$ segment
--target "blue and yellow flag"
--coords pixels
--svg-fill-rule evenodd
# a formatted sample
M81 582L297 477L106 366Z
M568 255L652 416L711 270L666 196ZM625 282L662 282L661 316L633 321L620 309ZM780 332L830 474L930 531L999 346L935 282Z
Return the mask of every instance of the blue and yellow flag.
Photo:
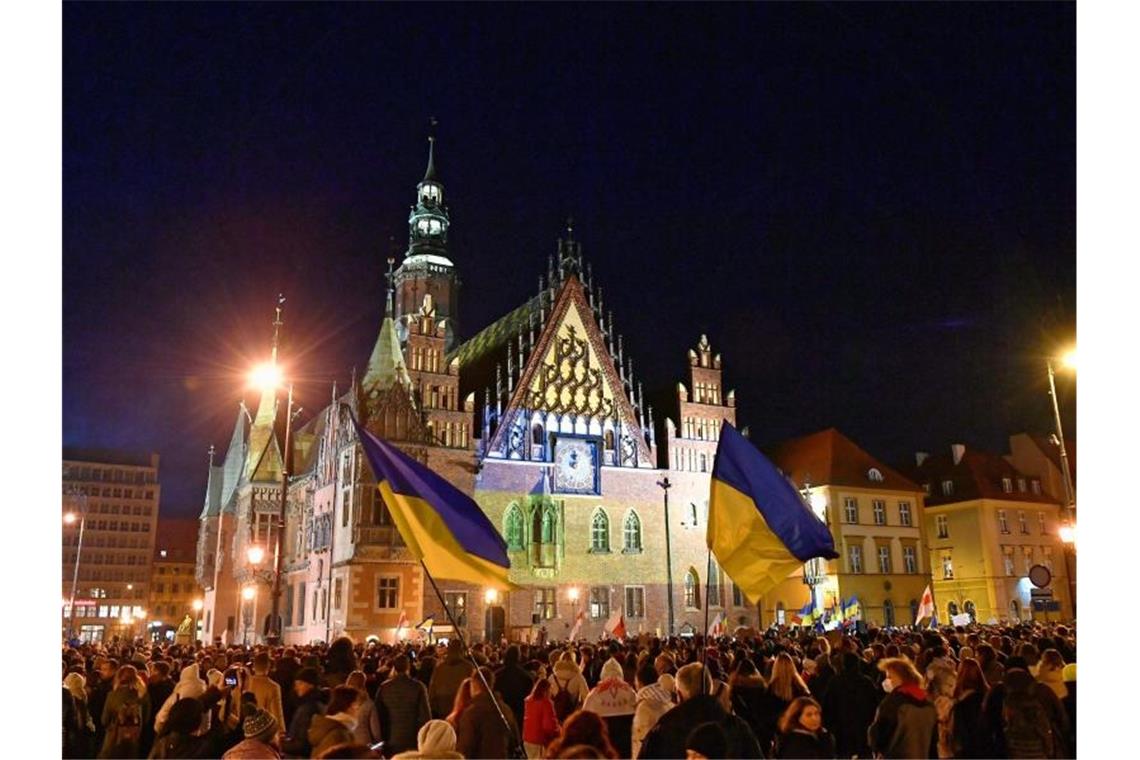
M429 633L431 632L434 626L434 616L429 616L416 626L416 630L423 630Z
M784 580L807 560L818 557L833 559L838 558L829 529L810 509L786 478L730 424L723 422L712 475L707 526L707 543L721 567L752 602Z
M816 621L818 614L814 608L813 600L809 600L802 609L797 613L798 623L803 626L810 626Z
M374 473L380 493L404 542L417 560L421 560L434 578L468 582L501 590L513 590L517 588L507 580L510 564L504 540L476 503L444 479L391 444L373 435L354 420L358 437Z
M853 596L844 603L843 608L842 619L847 620L857 617L860 613L860 606L856 596Z

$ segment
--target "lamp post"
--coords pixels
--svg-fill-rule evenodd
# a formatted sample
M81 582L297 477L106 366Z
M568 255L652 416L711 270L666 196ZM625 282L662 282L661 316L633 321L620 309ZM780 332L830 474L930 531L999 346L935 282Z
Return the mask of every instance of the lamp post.
M241 594L243 601L243 606L241 611L242 615L243 637L243 646L247 646L248 642L248 632L252 615L252 608L250 611L250 615L246 615L245 605L252 602L256 594L256 590L251 584L243 588Z
M1065 493L1065 509L1067 525L1063 526L1061 531L1071 602L1074 618L1076 614L1076 590L1074 574L1075 556L1075 491L1072 481L1055 383L1055 374L1052 358L1047 363L1047 367L1057 440L1060 458L1062 480ZM1061 360L1063 365L1075 370L1076 366L1076 352L1073 350L1066 353Z
M196 644L199 639L199 631L198 633L200 614L204 604L203 599L197 598L193 600L192 605L191 605L194 612L194 635L192 645Z
M70 597L69 608L69 625L68 637L70 641L75 635L75 603L76 599L79 569L85 526L86 508L87 499L86 494L81 494L81 501L82 507L77 518L75 512L69 512L62 516L65 524L73 524L78 518L79 526L76 555L73 572L73 580Z
M662 480L657 482L658 486L662 488L663 492L665 531L665 538L667 585L668 633L670 637L674 634L674 613L672 565L668 491L672 486L667 476Z

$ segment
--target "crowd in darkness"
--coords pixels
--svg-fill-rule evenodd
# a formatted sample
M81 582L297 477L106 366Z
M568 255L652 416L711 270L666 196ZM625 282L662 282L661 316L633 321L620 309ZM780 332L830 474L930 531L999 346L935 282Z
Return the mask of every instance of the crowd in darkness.
M337 639L330 644L290 647L150 644L137 641L63 645L62 733L64 758L498 758L521 757L584 758L1074 758L1076 747L1076 630L1074 625L1024 623L1016 625L816 632L801 629L743 630L732 637L659 638L646 635L619 640L517 644L403 642L393 645Z

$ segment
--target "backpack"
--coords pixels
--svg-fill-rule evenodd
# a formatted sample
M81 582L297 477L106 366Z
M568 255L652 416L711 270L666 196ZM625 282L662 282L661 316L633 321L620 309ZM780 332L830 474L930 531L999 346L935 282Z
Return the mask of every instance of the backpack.
M1006 691L1002 711L1003 730L1007 749L1007 755L1012 758L1049 758L1054 756L1054 739L1050 721L1043 705L1030 691Z
M556 676L554 681L558 684L559 689L552 699L554 705L555 713L560 722L565 720L576 708L577 702L573 695L568 691L568 682L564 684Z
M133 697L120 706L115 716L112 738L113 745L118 746L137 743L140 739L142 719L141 704L137 697Z

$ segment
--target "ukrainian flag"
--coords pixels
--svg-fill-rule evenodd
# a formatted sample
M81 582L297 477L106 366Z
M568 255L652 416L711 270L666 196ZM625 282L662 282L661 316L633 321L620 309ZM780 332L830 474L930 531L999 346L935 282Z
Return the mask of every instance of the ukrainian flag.
M722 425L711 482L707 528L707 543L722 568L752 603L784 580L807 560L818 557L833 559L838 557L829 529L810 509L786 478L726 420Z
M434 616L429 616L416 626L416 630L423 630L429 633L433 630L434 624Z
M860 613L860 606L856 596L853 596L845 602L843 606L843 610L842 619L847 620L857 617Z
M809 599L809 600L805 605L798 613L799 624L803 626L811 626L815 621L818 616L817 612L813 609L813 601Z
M517 588L507 580L510 564L504 540L476 503L444 479L391 444L373 435L354 420L357 435L375 475L380 493L404 542L417 560L422 560L428 572L435 578L467 582L502 590L513 590Z

